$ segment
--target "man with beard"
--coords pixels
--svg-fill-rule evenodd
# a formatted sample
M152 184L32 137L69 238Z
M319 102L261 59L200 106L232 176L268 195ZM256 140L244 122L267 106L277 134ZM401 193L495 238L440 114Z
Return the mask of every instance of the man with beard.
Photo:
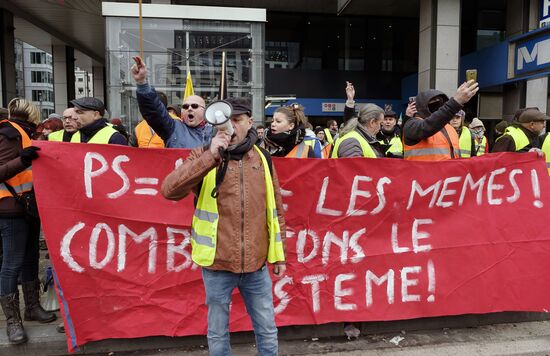
M201 267L208 309L208 346L211 355L230 355L229 318L232 291L238 287L253 323L259 355L278 355L277 329L275 325L272 292L272 282L265 262L273 264L273 274L278 278L283 276L286 268L282 236L286 235L281 195L277 176L268 152L255 145L257 137L248 100L241 98L228 98L233 108L230 119L235 131L231 137L220 130L212 140L209 147L202 146L193 150L181 166L167 176L162 184L161 191L164 197L171 200L179 200L193 192L196 198L196 208L192 223L192 260Z
M134 57L135 63L131 69L135 81L137 85L136 93L140 111L143 117L153 130L164 142L166 147L171 148L193 148L207 144L210 142L213 130L212 126L207 124L204 119L205 101L199 96L193 95L186 98L183 104L181 113L183 121L174 120L170 116L166 108L160 101L155 90L147 81L147 69L140 56Z
M385 157L399 158L403 158L403 148L402 141L400 135L400 130L397 124L397 115L394 111L390 110L384 113L384 118L382 122L381 129L377 135L377 138L381 144L388 147L385 152Z

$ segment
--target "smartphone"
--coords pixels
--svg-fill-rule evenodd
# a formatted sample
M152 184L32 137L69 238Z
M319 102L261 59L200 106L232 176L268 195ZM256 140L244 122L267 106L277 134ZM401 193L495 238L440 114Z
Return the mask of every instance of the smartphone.
M477 69L469 69L467 70L466 71L466 81L474 80L474 82L477 82Z
M416 101L416 97L415 96L411 96L410 98L409 96L409 103L411 103Z

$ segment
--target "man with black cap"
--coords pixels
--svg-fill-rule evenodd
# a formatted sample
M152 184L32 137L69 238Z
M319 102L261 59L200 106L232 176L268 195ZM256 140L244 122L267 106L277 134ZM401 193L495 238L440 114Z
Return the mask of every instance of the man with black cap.
M165 107L158 98L155 90L147 81L148 71L140 56L133 57L135 62L131 69L132 74L137 86L136 94L140 111L144 118L151 127L162 139L168 148L193 148L210 143L213 131L213 127L204 120L204 116L205 104L204 99L196 95L192 95L186 98L182 106L181 117L183 121L174 120L170 118L169 114Z
M521 111L517 118L511 125L506 128L504 133L501 137L497 139L493 147L492 152L527 152L541 148L541 143L539 135L544 131L548 117L536 108L529 108L525 109L520 109Z
M77 122L81 128L72 137L70 142L77 143L115 144L123 145L127 145L127 141L125 137L109 124L107 120L103 117L105 113L105 108L103 102L97 98L89 97L84 97L70 101L74 109L77 118Z
M377 133L377 138L381 144L387 147L385 153L386 157L399 158L403 158L403 148L402 141L400 135L400 130L397 124L397 114L392 110L387 110L384 114L384 118L381 124L381 130Z
M461 84L456 93L450 100L443 92L431 89L420 93L416 96L416 105L417 113L411 118L406 121L403 127L404 147L404 158L408 160L427 161L435 161L453 159L460 157L459 148L459 139L455 129L448 123L454 116L479 90L478 83L473 80Z
M192 260L201 267L208 309L208 344L211 355L230 355L229 316L232 291L238 288L253 322L257 348L260 355L278 355L277 329L275 325L272 292L272 282L265 262L273 264L273 274L278 278L283 276L286 268L283 241L286 232L278 178L268 152L256 146L257 135L253 125L249 101L242 98L230 98L226 100L234 107L230 118L235 133L230 137L225 131L219 130L208 147L202 146L193 150L183 164L164 179L161 189L163 197L172 200L180 200L192 192L196 198L196 208L192 223Z

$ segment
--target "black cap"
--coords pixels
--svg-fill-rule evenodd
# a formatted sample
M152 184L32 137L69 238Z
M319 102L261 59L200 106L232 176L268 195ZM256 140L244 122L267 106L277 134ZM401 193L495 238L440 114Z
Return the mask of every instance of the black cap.
M251 109L250 101L246 98L240 97L231 97L224 100L227 102L231 105L233 109L232 111L232 115L235 115L246 114L250 117L252 116Z
M397 118L397 113L392 110L387 110L386 112L385 110L384 117L392 117Z
M86 110L97 111L103 116L105 113L105 108L104 103L100 100L96 98L92 97L85 97L81 98L75 99L70 102L73 106L82 110Z

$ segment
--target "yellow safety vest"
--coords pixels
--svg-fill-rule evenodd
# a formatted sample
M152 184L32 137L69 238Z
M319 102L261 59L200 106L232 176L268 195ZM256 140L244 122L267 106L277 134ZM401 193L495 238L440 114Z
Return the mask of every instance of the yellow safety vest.
M487 145L487 139L484 135L482 141L482 142L478 144L476 140L476 146L477 156L480 156L485 154L485 152Z
M87 143L96 144L108 144L110 139L112 135L119 132L111 126L107 125L96 133ZM81 136L78 130L72 137L70 143L81 143Z
M545 153L546 165L548 170L549 176L550 174L550 134L547 134L543 142L541 150Z
M508 126L505 131L503 135L501 137L507 134L507 135L511 136L514 142L516 151L519 151L524 148L530 144L529 140L527 136L520 128L512 126Z
M20 195L25 192L30 191L33 187L33 183L32 168L28 166L25 170L19 173L13 177L7 180L7 183L13 187L16 193ZM6 120L2 120L0 123L6 122L10 124L20 133L22 141L22 149L31 146L31 140L27 133L17 124L13 122ZM0 183L0 199L13 196L7 188L4 183Z
M325 133L325 140L332 145L334 145L334 139L331 134L329 128L328 130L328 127L323 130Z
M472 155L472 135L470 131L467 127L463 126L462 129L459 139L459 143L460 157L463 158L470 158Z
M60 130L53 132L48 135L48 141L61 142L63 141L63 138L64 130Z
M217 199L212 197L211 193L215 185L217 168L213 168L204 178L200 192L192 221L192 234L191 238L192 250L192 260L197 264L201 266L211 266L214 262L216 252L217 238L217 229L219 220ZM269 167L266 159L260 149L254 145L254 147L260 156L264 170L266 190L266 218L269 236L269 244L267 256L268 263L272 263L285 261L284 251L280 231L280 226L276 206L272 179Z
M394 156L398 156L403 157L403 144L401 138L398 136L393 136L389 143L389 148L386 150L385 155L389 153L393 154ZM384 145L386 144L384 140L380 140L379 142L380 144Z
M377 158L376 154L368 142L361 134L354 130L348 133L337 140L333 150L331 158L338 158L338 149L342 142L348 139L356 139L359 143L362 149L363 157L372 158Z

